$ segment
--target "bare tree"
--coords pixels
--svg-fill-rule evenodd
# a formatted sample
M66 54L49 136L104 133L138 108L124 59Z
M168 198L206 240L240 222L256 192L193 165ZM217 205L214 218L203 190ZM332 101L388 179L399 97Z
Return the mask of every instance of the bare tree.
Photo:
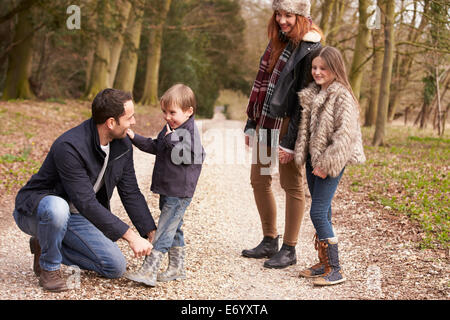
M369 101L368 106L365 113L365 126L372 126L376 124L380 87L381 76L382 72L384 51L384 46L382 45L383 37L381 29L376 28L372 30L372 41L373 45L372 62L372 67L370 79L370 84Z
M151 28L149 36L149 42L147 58L147 67L143 95L140 101L140 104L147 105L156 105L158 101L158 89L159 73L164 24L171 5L171 0L157 1L153 0L151 2L155 12L153 12L152 19L155 23L153 28Z
M32 22L32 11L19 11L13 43L19 43L9 51L8 58L8 66L6 79L2 97L4 100L21 98L22 99L27 99L35 97L30 88L29 78L31 74L34 32Z
M354 93L357 99L360 99L360 94L361 84L363 77L364 67L369 60L367 59L370 54L368 43L370 35L370 32L367 26L367 22L369 18L368 8L369 6L369 0L359 0L359 17L358 34L356 40L355 48L352 62L350 74L350 83L352 87Z
M382 75L380 85L379 102L377 114L376 126L372 144L375 146L383 145L385 136L387 117L388 106L389 102L390 86L392 75L395 42L394 31L395 5L395 0L383 0L382 2L385 15L384 33L385 35L385 50L383 64Z
M125 91L132 92L134 87L135 80L138 61L138 52L140 45L140 41L142 28L143 10L142 3L135 3L131 10L128 21L127 30L125 36L125 44L121 55L117 74L115 80L114 87Z

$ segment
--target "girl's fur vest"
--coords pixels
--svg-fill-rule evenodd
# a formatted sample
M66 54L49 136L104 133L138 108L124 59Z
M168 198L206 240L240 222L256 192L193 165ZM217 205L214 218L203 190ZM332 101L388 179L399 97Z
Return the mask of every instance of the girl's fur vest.
M298 165L303 165L307 158L308 152L311 156L311 163L313 168L319 167L333 177L338 176L344 167L349 164L358 164L366 161L363 148L361 131L359 123L359 109L350 92L340 83L335 81L325 90L321 90L320 86L313 82L309 86L298 93L300 105L303 107L301 120L295 147L295 160Z

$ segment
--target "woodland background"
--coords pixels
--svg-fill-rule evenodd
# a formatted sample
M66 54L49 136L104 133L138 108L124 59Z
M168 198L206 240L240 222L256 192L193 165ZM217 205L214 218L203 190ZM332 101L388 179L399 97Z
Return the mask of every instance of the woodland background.
M61 130L89 116L89 102L103 88L112 87L132 92L141 113L149 119L158 113L158 97L175 82L182 82L192 87L198 99L198 117L211 118L216 105L224 105L228 118L244 121L248 94L257 71L260 57L267 44L267 24L272 12L270 0L79 0L1 0L0 5L0 175L0 192L12 194L38 169L48 144L38 152L40 121L51 129ZM369 199L406 215L421 224L428 233L423 244L427 246L435 242L448 248L449 210L449 136L446 127L450 102L449 94L450 4L444 0L317 0L312 2L312 19L325 33L323 44L338 47L344 56L353 90L360 101L363 130L368 161L366 166L350 170L352 188L361 191L366 187ZM67 23L74 23L73 12L66 11L73 4L80 9L80 28L70 29ZM56 133L48 136L50 144Z
M0 5L2 15L0 19L0 86L2 100L38 98L43 99L92 99L98 91L106 87L113 87L133 92L135 100L143 105L156 106L159 95L175 82L184 82L193 88L199 99L199 115L212 117L213 108L221 90L227 89L247 95L258 66L258 60L266 44L266 25L271 14L270 1L254 0L157 0L77 1L80 15L78 28L70 30L67 23L74 18L67 9L74 4L72 0L49 1L39 0L4 0ZM312 2L312 16L327 37L322 43L340 48L345 57L352 86L356 95L361 101L365 125L376 125L373 145L384 144L385 124L403 115L406 122L410 116L422 129L430 121L441 136L445 129L445 122L450 104L446 95L449 84L449 3L444 0L361 0L357 1L323 0Z

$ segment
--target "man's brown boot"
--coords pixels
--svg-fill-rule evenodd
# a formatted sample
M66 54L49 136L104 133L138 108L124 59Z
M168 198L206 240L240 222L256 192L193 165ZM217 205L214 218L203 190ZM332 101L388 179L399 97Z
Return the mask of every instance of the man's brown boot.
M39 283L45 290L53 292L59 292L68 290L66 283L67 282L63 280L61 276L60 270L50 271L46 271L48 270L41 269Z
M35 237L31 237L29 241L30 245L30 248L31 252L34 256L33 266L33 270L36 276L40 277L41 270L39 262L40 257L41 253L41 250L38 239Z

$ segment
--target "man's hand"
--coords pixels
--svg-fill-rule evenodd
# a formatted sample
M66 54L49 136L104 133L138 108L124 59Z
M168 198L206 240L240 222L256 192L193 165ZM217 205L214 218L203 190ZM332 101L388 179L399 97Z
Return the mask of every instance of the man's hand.
M136 258L138 258L144 256L150 255L151 251L153 247L151 243L148 240L141 237L134 232L130 229L129 228L125 234L124 234L122 238L126 240L130 246L134 253Z

